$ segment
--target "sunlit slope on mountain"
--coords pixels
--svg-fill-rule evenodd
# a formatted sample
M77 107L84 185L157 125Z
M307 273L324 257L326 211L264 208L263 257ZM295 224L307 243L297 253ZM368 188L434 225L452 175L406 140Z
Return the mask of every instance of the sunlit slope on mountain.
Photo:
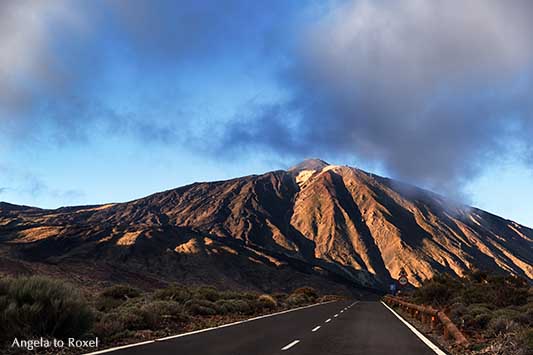
M510 272L533 279L533 230L480 210L454 204L435 194L347 167L329 166L311 176L303 183L295 204L295 212L292 217L292 224L316 243L316 256L369 271L384 280L390 275L396 278L402 266L419 281L429 277L436 272L449 271L460 275L473 267Z
M308 160L286 171L278 171L218 182L198 183L159 193L127 203L43 210L0 203L0 244L7 257L33 262L61 264L76 261L91 263L117 263L129 269L184 281L214 281L273 288L289 280L328 282L344 281L374 287L383 286L405 266L414 285L438 272L446 271L460 275L473 267L518 275L533 279L533 230L480 210L452 203L433 193L345 166L332 166L320 160Z

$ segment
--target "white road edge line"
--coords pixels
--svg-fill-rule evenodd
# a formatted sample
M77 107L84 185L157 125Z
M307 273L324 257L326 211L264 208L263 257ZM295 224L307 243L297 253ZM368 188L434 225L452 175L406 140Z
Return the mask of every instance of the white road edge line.
M152 340L135 343L130 344L97 351L83 354L84 355L96 355L111 352L122 349L143 345L153 343L159 341L163 341L176 338L195 334L209 331L217 329L236 325L260 319L283 314L295 311L331 303L336 301L328 301L326 302L318 303L287 310L275 313L260 316L244 320L213 327L176 335L160 338Z
M150 341L145 341L143 342L130 344L122 346L114 347L115 348L106 349L90 353L84 354L87 355L93 355L105 353L122 349L124 349L137 346L153 343L155 343L155 340L148 340Z
M313 331L311 332L315 332L321 328L321 326L317 326L311 330Z
M283 351L285 351L289 349L295 345L300 342L300 340L296 340L292 342L281 349Z
M327 323L331 321L331 318L330 318L326 320L325 323Z
M415 328L415 327L405 320L396 312L386 304L382 301L380 302L388 309L401 321L425 344L438 355L448 355L443 351L436 345L432 342Z

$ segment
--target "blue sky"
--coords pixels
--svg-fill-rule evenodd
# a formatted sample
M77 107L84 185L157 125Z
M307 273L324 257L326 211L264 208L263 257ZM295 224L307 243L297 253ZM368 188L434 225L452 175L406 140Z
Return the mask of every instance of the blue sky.
M307 157L319 157L334 163L351 165L422 186L533 227L533 106L530 73L533 62L532 25L526 15L533 9L528 1L517 1L506 7L503 1L431 2L416 0L388 1L185 1L54 1L3 1L0 8L0 200L49 208L74 204L90 204L129 200L196 181L216 180L288 167Z

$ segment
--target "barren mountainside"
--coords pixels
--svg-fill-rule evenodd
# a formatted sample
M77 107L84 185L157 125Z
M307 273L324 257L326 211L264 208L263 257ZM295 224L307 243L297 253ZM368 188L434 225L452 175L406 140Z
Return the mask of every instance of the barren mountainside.
M33 272L35 267L60 270L83 270L97 277L120 278L138 278L142 275L151 279L242 285L265 289L283 288L287 283L322 283L326 288L340 282L373 287L384 287L404 266L414 286L439 271L461 275L472 267L519 275L533 281L533 230L481 210L452 203L439 195L350 167L330 165L312 158L286 171L277 171L218 182L198 183L159 193L130 202L95 206L70 207L50 210L0 203L0 273Z

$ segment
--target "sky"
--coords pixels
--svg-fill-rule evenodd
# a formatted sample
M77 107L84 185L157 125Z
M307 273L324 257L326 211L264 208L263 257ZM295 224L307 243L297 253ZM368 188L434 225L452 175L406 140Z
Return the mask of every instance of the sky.
M50 208L61 206L125 201L197 181L211 181L286 168L308 157L318 157L335 164L349 165L408 182L533 227L533 44L531 40L533 3L526 0L507 2L501 0L443 1L407 0L299 1L193 0L160 1L148 0L48 0L7 0L0 2L0 201Z

